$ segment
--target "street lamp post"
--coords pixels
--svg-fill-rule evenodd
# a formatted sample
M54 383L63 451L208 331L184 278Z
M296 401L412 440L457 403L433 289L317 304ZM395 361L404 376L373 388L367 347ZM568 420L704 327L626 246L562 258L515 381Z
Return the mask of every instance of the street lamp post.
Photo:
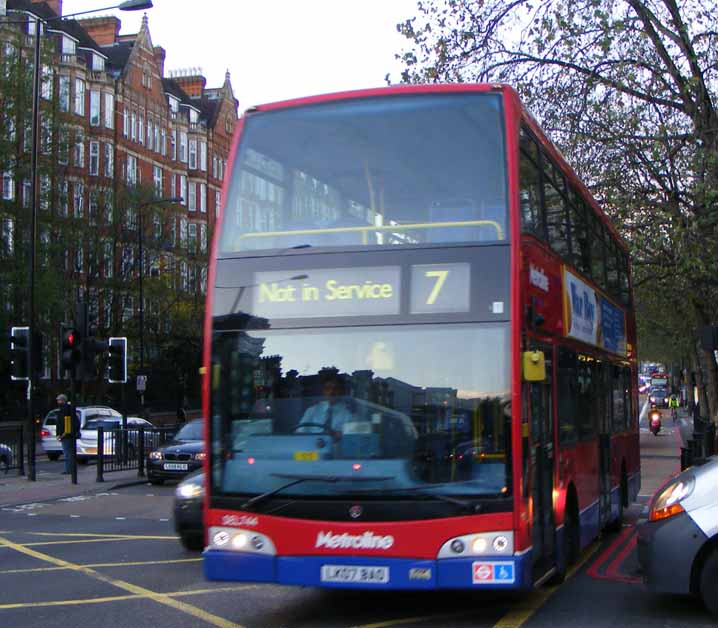
M139 299L139 343L140 363L139 368L140 374L144 374L144 296L143 287L144 265L144 232L143 207L152 206L161 204L180 203L183 199L176 197L168 197L143 202L138 204L138 226L139 230L138 239L138 250L139 266L138 277ZM140 404L144 409L144 390L140 396Z
M81 15L114 9L125 11L143 10L152 8L152 0L127 0L112 6L88 10L67 15L60 15L49 18L36 17L33 53L33 81L31 121L31 160L30 167L31 189L30 252L29 275L29 337L33 339L36 330L35 276L36 262L37 218L39 203L38 168L40 119L41 61L40 37L43 30L42 23L46 24ZM36 480L33 392L36 381L36 372L38 365L33 364L33 352L29 352L28 362L29 375L26 398L30 436L28 440L28 451L29 471L28 478L31 482ZM26 20L19 21L3 20L1 24L25 24Z

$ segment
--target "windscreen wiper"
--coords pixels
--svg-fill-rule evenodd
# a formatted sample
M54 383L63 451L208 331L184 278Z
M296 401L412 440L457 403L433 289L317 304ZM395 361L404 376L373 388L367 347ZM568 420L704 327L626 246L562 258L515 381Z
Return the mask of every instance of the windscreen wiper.
M311 481L334 483L342 481L362 482L394 480L395 476L360 476L350 475L346 476L336 475L310 475L288 474L270 474L274 477L286 479L290 479L291 481L267 492L257 495L249 499L239 506L241 510L245 510L291 487L304 482Z
M466 500L439 493L434 493L422 487L407 487L403 489L396 489L394 490L405 491L427 498L445 502L458 506L465 510L474 514L480 512L482 508L482 504L478 502ZM382 492L381 489L370 491L366 491L365 494ZM356 495L361 495L363 492L357 492Z

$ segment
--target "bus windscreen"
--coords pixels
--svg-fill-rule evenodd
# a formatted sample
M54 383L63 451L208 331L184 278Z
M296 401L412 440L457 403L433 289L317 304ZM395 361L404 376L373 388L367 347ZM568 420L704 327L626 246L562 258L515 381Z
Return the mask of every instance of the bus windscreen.
M219 256L250 250L280 250L303 247L391 246L464 242L495 242L507 239L507 196L505 136L501 95L486 93L453 93L445 94L416 94L343 100L250 113L244 125L224 207Z
M509 435L510 428L508 324L491 325L457 325L441 328L414 326L300 330L224 331L215 333L213 373L216 379L212 402L213 494L254 496L279 489L285 498L353 498L377 496L401 500L423 493L436 496L503 497L510 493ZM293 486L281 489L291 478L309 478Z

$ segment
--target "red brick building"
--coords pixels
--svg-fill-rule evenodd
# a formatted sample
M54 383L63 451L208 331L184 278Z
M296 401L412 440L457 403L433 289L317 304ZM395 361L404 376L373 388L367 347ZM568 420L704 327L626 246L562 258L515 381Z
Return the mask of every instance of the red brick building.
M221 87L208 88L200 70L165 71L165 49L153 43L146 15L138 33L120 36L121 20L111 16L61 20L62 0L7 0L8 19L22 23L0 29L3 62L19 57L30 58L38 17L42 23L43 66L39 233L39 251L53 240L54 233L72 223L77 226L78 241L66 241L61 264L79 298L86 299L101 331L131 330L140 306L136 287L140 272L148 282L160 278L176 292L194 296L199 303L206 289L207 252L220 207L220 194L238 107L228 73ZM28 172L20 166L12 172L7 166L3 172L3 191L0 208L3 244L13 250L20 212L30 205ZM142 305L148 326L165 322L162 302L152 301L150 292ZM18 118L13 127L18 133L18 165L29 152L29 125ZM132 200L132 189L145 188L143 201ZM153 203L153 199L182 198L180 203ZM46 377L56 372L56 362L48 360ZM138 263L140 238L143 243L144 268ZM148 198L146 188L154 188Z

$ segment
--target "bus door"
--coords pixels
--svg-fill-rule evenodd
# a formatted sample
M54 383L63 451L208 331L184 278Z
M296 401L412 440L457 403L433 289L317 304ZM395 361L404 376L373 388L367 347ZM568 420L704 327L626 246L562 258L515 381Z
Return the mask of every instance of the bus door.
M528 382L531 421L530 426L531 473L532 521L532 539L535 568L535 576L539 576L554 563L555 539L555 527L553 507L553 487L555 452L554 447L554 429L552 391L553 369L552 346L536 344L531 348L545 352L546 378L543 382Z
M599 510L600 526L602 527L609 523L611 518L611 419L612 399L611 395L612 381L611 365L605 362L599 372L600 383L599 390L606 392L597 396L599 422L598 429L598 444L599 450L598 454L599 464Z

